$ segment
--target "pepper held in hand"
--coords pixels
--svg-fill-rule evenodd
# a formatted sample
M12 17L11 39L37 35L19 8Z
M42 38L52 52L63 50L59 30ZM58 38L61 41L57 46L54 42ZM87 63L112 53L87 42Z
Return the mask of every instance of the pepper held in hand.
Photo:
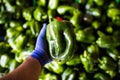
M49 51L52 58L58 60L65 61L69 59L74 54L75 48L75 43L76 43L75 39L75 35L74 33L72 24L69 22L64 20L60 21L59 21L55 19L54 20L50 22L47 26L47 34L46 32L47 39L49 46Z

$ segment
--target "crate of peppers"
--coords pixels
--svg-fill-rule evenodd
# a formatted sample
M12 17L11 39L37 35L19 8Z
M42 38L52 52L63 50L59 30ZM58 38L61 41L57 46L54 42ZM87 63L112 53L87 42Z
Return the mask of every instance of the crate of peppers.
M26 0L0 0L0 77L15 69L19 65L25 60L27 56L29 56L34 48L35 42L43 23L48 23L47 27L47 31L46 38L48 42L50 55L54 60L48 64L45 65L38 80L119 80L120 78L120 22L120 0L30 0L32 1Z

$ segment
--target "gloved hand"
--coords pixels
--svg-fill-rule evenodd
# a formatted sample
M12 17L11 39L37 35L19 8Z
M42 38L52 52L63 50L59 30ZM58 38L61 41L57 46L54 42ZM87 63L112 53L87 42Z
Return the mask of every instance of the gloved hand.
M42 28L37 38L36 45L35 44L35 49L31 55L31 57L32 57L38 60L40 63L42 67L47 63L49 63L51 60L49 56L49 53L46 39L46 28L47 24L45 23L44 23Z

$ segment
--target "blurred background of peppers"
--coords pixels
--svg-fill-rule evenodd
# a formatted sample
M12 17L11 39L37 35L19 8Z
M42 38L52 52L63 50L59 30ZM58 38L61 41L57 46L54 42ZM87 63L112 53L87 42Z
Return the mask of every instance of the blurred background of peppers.
M30 55L33 49L35 44L36 38L44 22L49 22L50 17L51 18L55 18L60 20L64 19L69 21L73 24L77 42L77 49L74 56L73 55L72 59L66 62L61 63L56 61L53 61L45 66L43 69L40 77L39 80L120 80L120 25L120 0L30 0L0 0L0 77L15 69L18 65L22 63L28 55Z

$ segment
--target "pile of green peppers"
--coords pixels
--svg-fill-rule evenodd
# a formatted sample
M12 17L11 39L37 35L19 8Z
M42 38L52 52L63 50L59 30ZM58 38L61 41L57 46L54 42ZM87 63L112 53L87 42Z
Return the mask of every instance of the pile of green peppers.
M44 22L48 23L47 27L47 31L46 38L48 42L50 55L54 60L48 64L44 66L40 76L39 75L39 80L119 80L120 78L120 36L120 0L30 0L32 1L26 0L0 0L0 77L15 69L19 65L25 60L27 56L29 56L34 48L36 39L42 26Z

